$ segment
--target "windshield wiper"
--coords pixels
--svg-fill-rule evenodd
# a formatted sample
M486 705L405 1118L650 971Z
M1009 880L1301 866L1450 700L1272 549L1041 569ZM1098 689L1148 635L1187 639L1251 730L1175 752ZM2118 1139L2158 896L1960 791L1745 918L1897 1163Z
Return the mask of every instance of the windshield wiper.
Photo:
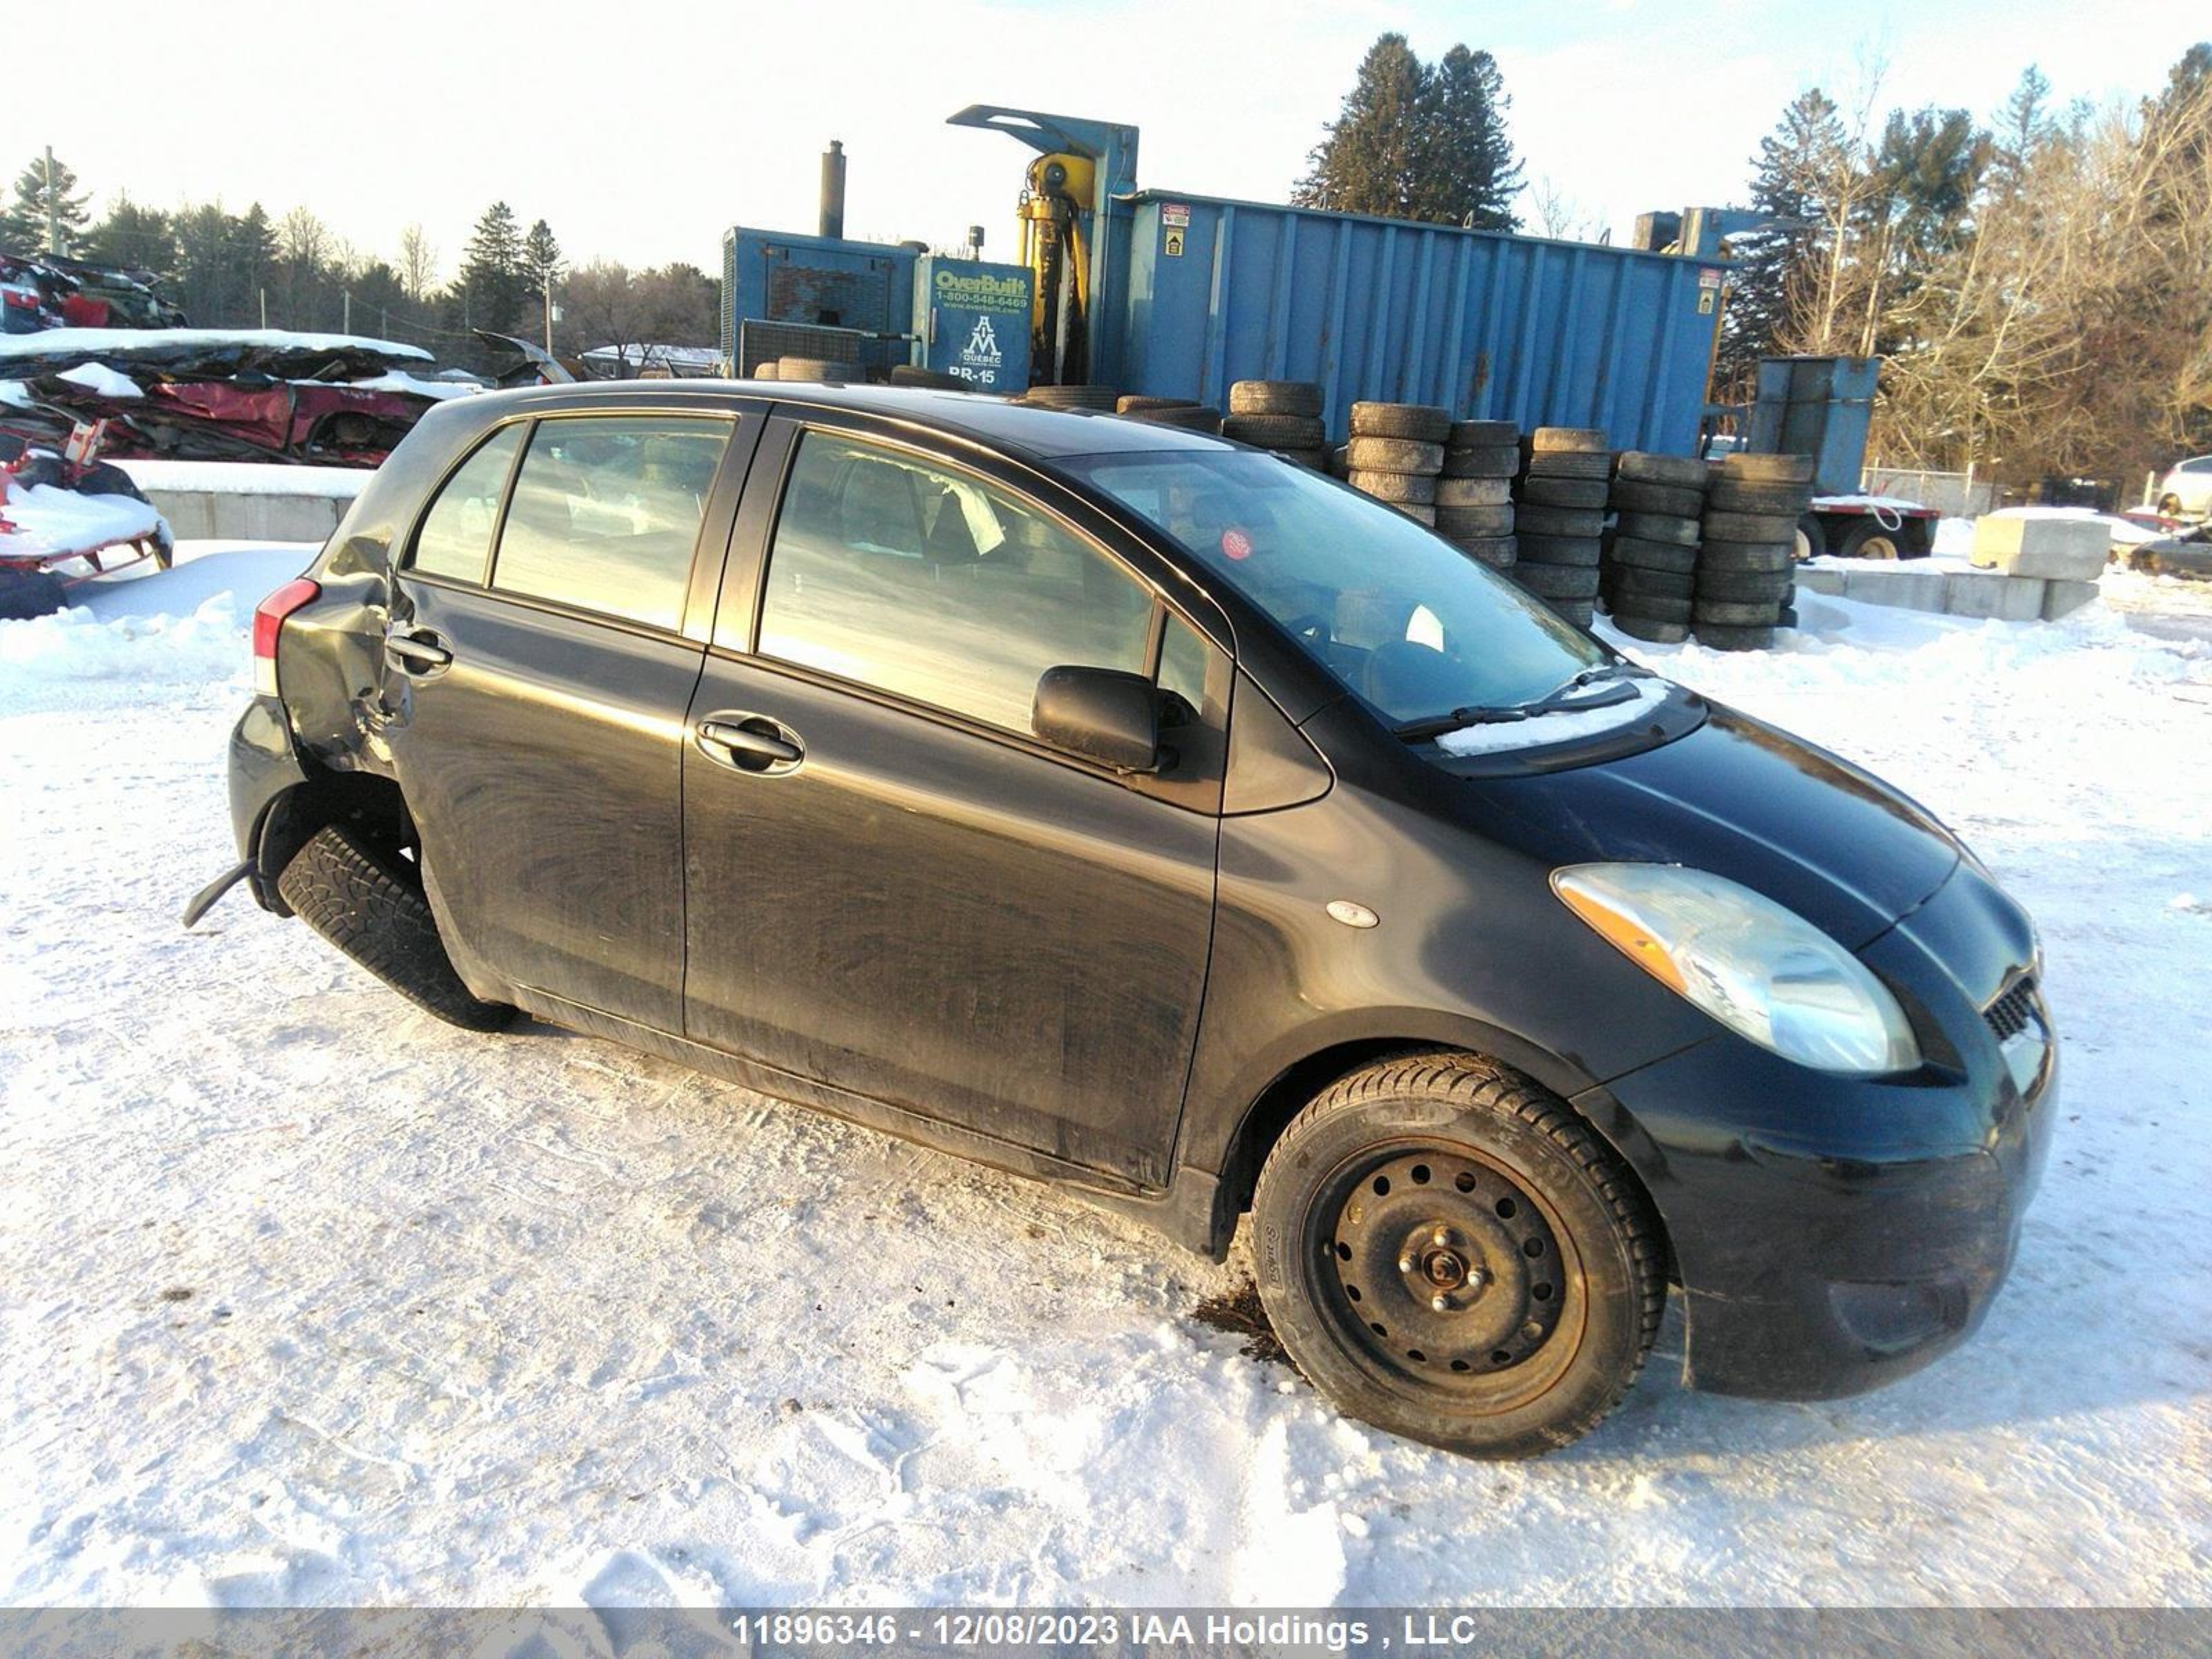
M1606 663L1584 670L1545 695L1528 702L1510 705L1474 705L1455 709L1449 714L1403 723L1393 728L1395 734L1406 742L1418 742L1470 726L1516 722L1559 712L1577 712L1613 706L1641 695L1632 678L1649 678L1648 672L1626 663ZM1595 696L1577 696L1587 688L1610 680L1617 683Z

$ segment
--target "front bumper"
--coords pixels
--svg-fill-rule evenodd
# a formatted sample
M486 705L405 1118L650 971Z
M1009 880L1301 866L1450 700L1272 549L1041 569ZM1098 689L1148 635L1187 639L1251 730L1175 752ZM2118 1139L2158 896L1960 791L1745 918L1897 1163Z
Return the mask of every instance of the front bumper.
M1931 901L1861 953L1908 1006L1928 1060L1917 1073L1878 1079L1839 1078L1797 1066L1733 1036L1718 1036L1591 1092L1583 1109L1601 1123L1610 1106L1631 1114L1650 1137L1644 1172L1673 1242L1687 1316L1686 1382L1705 1389L1771 1398L1826 1398L1864 1391L1922 1367L1966 1338L1984 1318L2011 1264L2025 1208L2039 1179L2056 1113L2057 1044L2039 990L2017 991L2034 969L2033 936L2025 916L1990 884L1964 868ZM2027 1035L2002 1046L1985 1012L2010 990L2009 1012L2030 1006Z

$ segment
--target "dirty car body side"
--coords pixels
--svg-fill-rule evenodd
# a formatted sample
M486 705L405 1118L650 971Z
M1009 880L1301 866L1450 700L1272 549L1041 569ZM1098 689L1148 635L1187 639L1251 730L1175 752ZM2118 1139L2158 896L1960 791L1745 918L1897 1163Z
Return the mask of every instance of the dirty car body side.
M1194 589L1185 613L1237 666L1202 996L1134 1002L1115 1018L1195 1023L1136 1034L1152 1075L1109 1076L1084 1109L1121 1115L1085 1135L1045 1113L950 1111L878 1074L854 1080L683 1016L665 982L644 996L560 994L518 938L486 948L434 859L426 884L462 975L478 994L1020 1173L1060 1182L1218 1255L1243 1209L1268 1136L1325 1081L1378 1054L1438 1045L1492 1054L1570 1099L1630 1164L1663 1219L1690 1317L1689 1375L1704 1387L1770 1395L1850 1393L1929 1361L1973 1328L2002 1274L2048 1133L2054 1064L2030 1080L2009 1079L1981 1011L2033 969L2034 940L2025 919L1912 804L1808 744L1678 691L1680 737L1607 766L1456 769L1395 740L1230 586L1207 581L1052 470L1048 444L1028 453L988 428L1011 417L979 406L950 433L903 422L902 403L795 390L771 406L753 389L691 384L655 391L653 409L862 422L1018 477L1098 520L1148 577ZM395 778L384 630L411 603L392 572L426 499L494 422L574 407L586 392L553 388L448 404L428 417L361 495L311 572L324 596L287 626L279 706L257 702L233 737L233 812L256 899L281 912L274 879L304 836L301 797L344 776ZM1928 1058L1917 1072L1879 1084L1811 1073L1721 1030L1565 913L1547 884L1563 863L1656 857L1693 864L1765 890L1814 920L1898 986ZM777 479L756 477L708 512L682 637L697 648L701 675L758 669L757 659L713 645L716 604L751 605L772 526ZM1032 1040L1036 1006L972 1006L960 1042L988 1059ZM852 764L879 769L913 735L856 726ZM1383 925L1355 933L1328 915L1338 898L1369 906ZM1818 1262L1773 1240L1811 1228L1823 1243ZM1153 1058L1182 1048L1188 1070L1162 1079ZM1913 1249L1899 1231L1924 1227L1932 1206L1942 1223ZM1716 811L1717 789L1746 810Z

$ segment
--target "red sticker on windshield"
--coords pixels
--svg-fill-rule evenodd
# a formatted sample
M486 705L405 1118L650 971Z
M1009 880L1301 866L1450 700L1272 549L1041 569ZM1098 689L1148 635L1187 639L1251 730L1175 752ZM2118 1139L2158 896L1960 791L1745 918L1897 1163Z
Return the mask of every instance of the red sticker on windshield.
M1223 532L1220 544L1224 555L1232 561L1242 561L1249 556L1254 549L1248 536L1239 529L1232 528Z

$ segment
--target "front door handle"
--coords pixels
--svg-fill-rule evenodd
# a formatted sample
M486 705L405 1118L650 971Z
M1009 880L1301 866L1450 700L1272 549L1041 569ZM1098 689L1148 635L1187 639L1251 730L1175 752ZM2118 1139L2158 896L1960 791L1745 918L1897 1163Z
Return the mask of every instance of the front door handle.
M707 757L730 769L757 775L781 775L798 769L805 752L796 734L772 718L758 714L725 713L702 719L695 730L699 748Z
M417 677L433 674L452 665L453 653L438 641L436 635L425 631L394 629L386 635L385 652L387 661L402 673Z

